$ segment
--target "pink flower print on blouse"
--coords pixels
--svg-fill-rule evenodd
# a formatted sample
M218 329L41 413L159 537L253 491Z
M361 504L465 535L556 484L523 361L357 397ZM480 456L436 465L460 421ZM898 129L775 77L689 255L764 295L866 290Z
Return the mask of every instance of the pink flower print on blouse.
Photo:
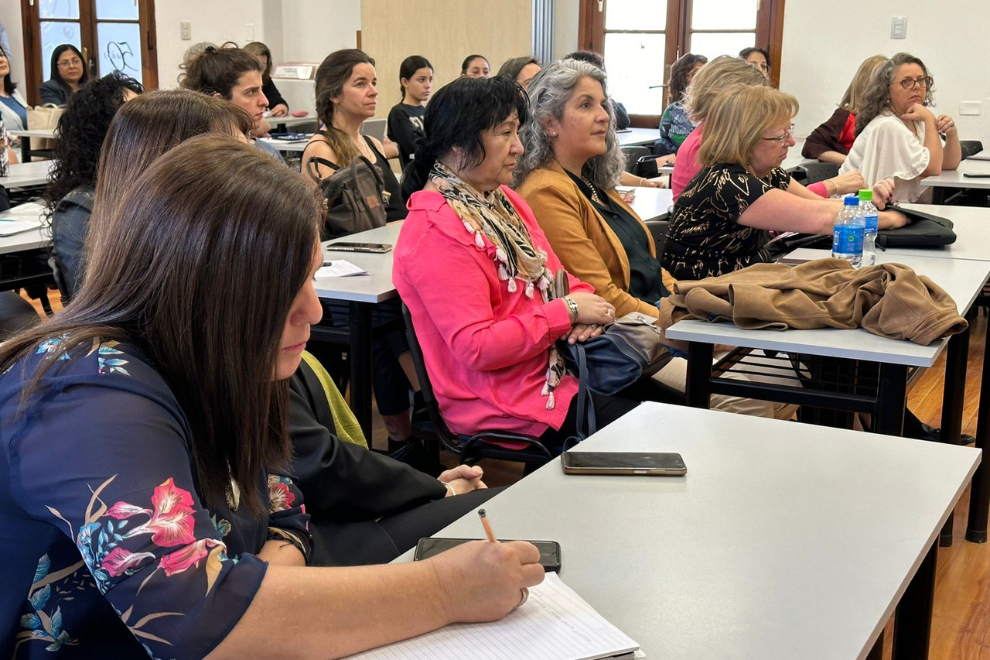
M220 548L218 561L226 561L226 547L223 542L209 538L204 538L161 557L159 565L164 571L166 576L171 576L186 570L191 566L199 567L199 562L209 554L207 547Z
M295 496L290 489L291 480L285 477L280 477L276 475L269 475L268 479L270 502L270 513L275 513L292 508L295 501Z
M111 577L118 577L125 574L132 574L140 570L148 559L155 560L155 554L148 552L132 553L120 547L116 547L106 555L102 562L102 566Z
M175 486L173 478L170 477L167 481L155 488L151 500L155 510L145 509L123 502L116 502L105 514L120 520L140 514L151 515L150 520L126 533L123 538L128 538L142 534L153 534L151 541L162 548L193 543L196 539L193 533L194 519L193 499L189 492Z

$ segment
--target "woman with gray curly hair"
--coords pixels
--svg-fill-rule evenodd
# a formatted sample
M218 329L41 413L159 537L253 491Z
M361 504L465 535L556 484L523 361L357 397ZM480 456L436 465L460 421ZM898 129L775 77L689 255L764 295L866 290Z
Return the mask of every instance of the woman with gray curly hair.
M891 178L897 183L893 201L907 202L919 200L924 193L921 181L926 177L957 168L961 160L961 147L955 121L948 115L935 115L929 108L933 102L933 79L922 60L907 53L898 53L875 71L864 95L864 101L856 120L856 139L839 173L859 169L869 186L883 178ZM945 137L944 146L940 135Z
M514 173L514 187L532 209L548 241L565 268L615 307L617 318L634 312L656 320L659 316L658 304L674 281L660 266L654 241L645 224L615 191L625 163L614 129L613 107L608 97L604 71L590 64L566 58L547 67L531 81L528 92L532 117L519 131L526 152L518 159ZM715 395L712 408L768 417L776 412L772 403ZM653 377L668 388L684 392L686 382L686 359L674 358Z

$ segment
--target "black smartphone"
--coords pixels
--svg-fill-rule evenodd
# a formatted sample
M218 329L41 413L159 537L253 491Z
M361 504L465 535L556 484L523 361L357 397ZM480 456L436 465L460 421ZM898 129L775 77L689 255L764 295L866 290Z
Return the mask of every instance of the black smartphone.
M963 173L963 177L968 178L990 178L990 174L965 173Z
M687 468L680 454L676 453L591 452L568 451L561 455L562 470L567 474L631 475L660 476L680 476L686 474Z
M344 242L330 243L326 246L326 250L331 251L345 251L354 252L375 253L382 254L391 251L393 247L391 244L378 244L364 243Z
M484 539L442 538L421 538L418 543L414 555L414 561L426 559L464 543ZM561 552L559 543L554 541L528 541L537 547L541 553L539 562L544 568L546 572L559 572L561 565Z

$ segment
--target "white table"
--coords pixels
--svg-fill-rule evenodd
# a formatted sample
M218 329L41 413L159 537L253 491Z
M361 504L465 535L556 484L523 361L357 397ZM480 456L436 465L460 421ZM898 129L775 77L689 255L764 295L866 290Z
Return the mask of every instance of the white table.
M554 540L561 544L562 579L606 618L639 643L648 657L672 660L747 660L865 658L897 606L896 634L900 650L927 646L936 554L935 536L961 495L980 457L973 449L653 403L646 403L580 444L580 451L672 451L681 453L689 470L684 478L564 476L556 459L484 504L497 537ZM473 511L438 533L438 537L485 538L477 516Z
M309 142L309 136L303 139L291 141L277 140L270 138L257 138L257 139L266 143L278 151L287 152L295 152L302 153Z
M50 232L46 229L40 228L7 236L0 236L0 254L8 254L46 248L51 246ZM0 221L20 221L41 218L41 207L36 203L26 203L12 208L0 213Z
M673 204L673 192L669 189L646 187L634 187L635 195L633 201L629 204L640 218L645 222L666 219Z
M735 381L731 383L711 380L712 349L715 344L853 360L862 360L879 364L880 382L875 400L868 411L875 412L875 427L878 432L901 435L905 405L907 370L909 366L930 367L948 342L945 338L924 347L912 342L879 337L862 329L844 330L829 328L806 330L745 330L731 323L709 323L698 319L675 323L667 332L669 338L690 342L687 388L688 405L708 407L711 392L742 395L742 389L761 387L785 398L779 400L792 403L808 403L820 407L860 410L855 401L840 393L797 391L782 392L779 387ZM952 296L964 316L981 292L984 283L990 275L990 262L933 258L887 257L878 252L877 263L890 262L906 263L920 273L928 276ZM965 356L954 348L951 354L954 362L962 361L962 373L965 373ZM961 402L953 402L950 411L958 404L961 416ZM826 251L811 251L823 256ZM965 342L957 341L953 345L958 347ZM946 385L953 379L946 375Z
M13 137L17 137L21 138L21 153L23 162L27 163L31 161L33 153L31 147L31 138L54 139L54 129L35 129L33 130L12 130L7 133Z
M659 130L655 128L631 128L620 131L616 131L616 135L619 142L620 146L647 146L651 147L659 137Z
M323 251L325 261L342 260L350 262L368 271L370 275L339 278L317 279L315 287L320 300L343 301L349 303L350 318L348 331L351 362L351 406L369 442L371 438L371 411L372 389L371 381L373 328L372 323L372 310L375 305L399 295L392 283L393 251L381 254L332 251L332 244L339 241L346 242L396 244L403 221L396 221L379 228L355 234L325 243Z
M990 175L990 162L982 160L972 160L968 159L962 161L956 170L943 170L941 174L927 177L921 180L924 187L951 188L990 189L990 178L967 178L962 175L967 173L971 174Z
M0 177L0 184L8 190L38 186L47 185L50 171L54 165L54 161L46 160L13 164L9 165L9 175L5 177Z

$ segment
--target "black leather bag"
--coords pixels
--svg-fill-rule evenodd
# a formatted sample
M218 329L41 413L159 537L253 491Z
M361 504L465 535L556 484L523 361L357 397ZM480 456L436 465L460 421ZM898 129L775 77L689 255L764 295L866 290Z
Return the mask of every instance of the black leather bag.
M319 157L310 157L307 162L310 175L317 181L324 199L325 220L321 232L321 240L336 238L384 226L387 220L386 209L388 202L388 194L385 190L383 177L377 166L363 156L358 156L345 168ZM321 164L336 170L331 176L321 179L316 164Z
M953 230L953 223L946 218L920 211L894 206L892 208L904 214L911 220L910 224L897 229L883 230L877 232L876 245L881 248L932 248L953 244L957 237Z

